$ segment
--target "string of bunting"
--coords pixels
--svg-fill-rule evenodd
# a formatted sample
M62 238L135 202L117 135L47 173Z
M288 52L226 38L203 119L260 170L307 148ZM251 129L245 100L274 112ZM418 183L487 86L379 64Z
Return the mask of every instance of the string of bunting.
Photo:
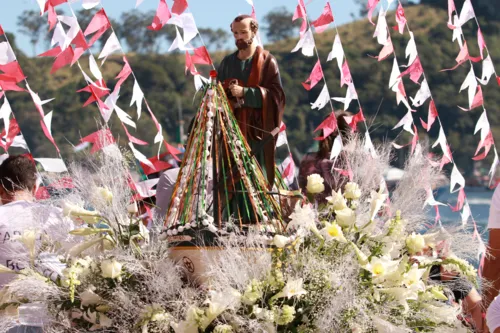
M352 129L356 132L359 122L363 122L365 126L365 149L370 153L373 158L376 158L376 153L374 149L367 125L349 67L347 58L343 49L340 36L329 1L327 1L321 14L315 21L310 22L308 18L305 5L303 0L298 0L298 4L294 13L292 20L303 19L300 29L300 39L292 52L296 52L301 49L302 54L308 57L316 55L317 59L308 79L302 83L305 89L309 91L320 82L323 81L324 85L316 101L311 104L312 109L322 110L329 103L332 111L331 115L324 120L313 132L323 130L323 135L315 140L323 140L333 133L337 127L337 120L335 116L332 100L339 102L344 104L344 110L348 110L352 100L356 100L360 111L353 116L344 117ZM336 36L333 43L332 49L327 58L327 62L336 59L340 72L340 87L347 86L346 97L335 97L331 98L323 71L318 51L315 42L312 27L315 27L316 33L322 33L333 22L336 32ZM330 159L336 159L340 156L343 146L340 132L333 144ZM352 171L348 165L348 170L342 170L335 168L336 171L352 179ZM385 180L381 178L381 187L386 189Z
M434 164L442 169L447 163L452 163L453 166L450 178L450 193L454 193L458 192L458 197L456 206L450 208L454 211L460 211L463 226L465 227L470 218L473 222L473 226L474 230L473 237L477 237L479 243L478 256L481 262L480 269L484 260L484 255L486 248L477 229L477 225L471 213L471 209L465 191L465 179L460 172L454 161L450 146L446 138L443 126L424 70L419 57L414 35L407 21L402 3L398 0L398 8L396 12L396 20L398 23L398 31L403 35L405 26L411 36L406 51L406 57L410 59L406 71L400 74L400 78L409 75L411 80L421 86L413 102L421 105L430 98L428 118L427 124L421 119L422 127L428 131L436 120L439 127L439 133L438 138L432 147L434 148L438 146L442 149L443 156L440 162ZM445 204L436 201L434 197L431 189L429 189L426 204L435 207L436 211L436 221L441 224L438 206L445 206ZM376 3L369 1L368 5L369 11L369 19L372 24L371 15L378 2ZM424 78L420 84L419 81L422 76ZM389 0L389 5L393 2ZM375 7L370 6L374 4Z
M60 150L53 137L51 127L53 111L45 114L42 106L52 101L54 99L41 100L38 94L32 90L11 46L8 37L0 26L0 35L4 35L5 41L0 44L0 70L4 73L0 75L0 85L2 89L1 94L5 97L4 102L0 110L1 117L3 118L5 127L3 133L6 137L5 145L1 144L6 152L11 145L23 148L31 154L31 151L27 145L18 123L15 117L6 95L7 91L29 92L31 99L40 115L41 119L40 124L44 134L54 146L57 152L58 158L35 158L47 172L66 172L67 169L60 153ZM24 81L27 90L18 86L19 83ZM12 114L13 119L9 119Z
M468 61L470 65L470 70L461 87L460 91L468 89L469 108L458 107L462 110L467 112L482 106L483 112L476 125L474 134L480 131L480 140L473 160L477 161L485 159L493 145L494 157L494 163L490 173L490 186L495 175L495 170L498 163L498 157L497 148L491 131L481 85L487 86L493 74L496 74L494 66L491 57L474 12L472 4L470 0L466 0L460 13L457 11L454 0L449 0L448 3L449 20L448 25L453 31L453 41L456 40L460 48L460 52L456 59L457 65L448 70L453 70L464 64ZM478 26L478 44L480 52L480 57L472 57L469 52L465 35L462 30L462 26L474 17ZM483 73L481 79L477 78L474 70L473 63L482 61ZM453 26L451 23L451 15L455 12ZM484 55L485 48L488 54L485 59ZM497 75L497 81L500 86L500 80ZM479 152L484 148L483 154Z
M125 111L121 110L116 103L119 96L119 90L124 81L133 73L126 56L123 57L124 65L121 71L116 78L118 81L112 93L107 87L100 70L90 48L108 29L112 28L108 18L103 8L95 14L85 31L80 28L77 17L69 3L72 16L52 15L50 9L67 1L54 2L50 0L40 7L42 13L49 11L49 26L55 28L51 46L58 45L39 56L56 56L51 73L54 73L62 67L78 63L78 66L88 85L77 92L87 92L91 94L84 106L95 102L103 118L107 123L114 110L120 120L129 140L129 146L145 174L157 172L170 167L168 163L161 161L162 155L148 159L134 147L134 144L147 145L145 141L133 137L126 128L125 123L135 128L135 124ZM80 142L87 142L93 145L91 152L97 151L115 141L110 130L106 128L93 133L81 139ZM104 45L99 58L104 58L103 63L107 57L121 47L114 31ZM140 117L144 95L135 79L131 106L136 103L138 118ZM134 183L130 178L130 187L139 194L143 193L154 194L151 189L154 185L147 182ZM83 53L89 50L89 68L96 81L92 80L84 71L79 60ZM167 148L167 154L174 156L180 152L163 140L164 144ZM100 3L95 1L91 3L83 1L83 8L89 9ZM161 129L155 139L155 143L162 143ZM146 106L156 126L156 120L146 101ZM93 34L92 39L88 43L85 37ZM69 27L66 33L63 24ZM100 99L109 95L104 102ZM152 181L158 182L158 178ZM158 124L157 129L162 127ZM141 192L142 187L146 188Z

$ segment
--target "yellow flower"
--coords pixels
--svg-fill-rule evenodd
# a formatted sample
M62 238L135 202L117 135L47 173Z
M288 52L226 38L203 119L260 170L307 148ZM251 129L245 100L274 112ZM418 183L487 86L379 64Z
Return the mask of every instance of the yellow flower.
M109 204L112 203L113 199L113 193L106 187L97 187L96 190L96 194L105 202Z
M334 223L325 222L325 228L320 231L320 232L324 237L327 241L336 240L340 242L345 243L347 242L346 238L344 237L342 229L338 224Z

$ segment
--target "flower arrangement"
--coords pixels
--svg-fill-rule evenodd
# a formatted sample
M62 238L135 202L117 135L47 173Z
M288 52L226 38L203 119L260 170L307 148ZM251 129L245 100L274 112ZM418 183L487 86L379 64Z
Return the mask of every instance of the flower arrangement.
M206 273L208 283L202 286L193 285L183 278L182 268L169 259L168 243L161 240L155 227L148 231L137 214L137 208L131 201L132 194L127 184L128 166L123 160L105 152L96 167L86 172L79 164L70 168L76 189L62 197L62 210L67 220L79 225L70 232L71 246L54 249L49 238L39 246L33 246L35 237L27 232L20 241L28 248L31 260L25 264L26 269L16 272L18 278L0 292L0 310L13 315L26 304L36 304L44 315L44 332L170 332L174 333L287 332L309 333L316 332L468 332L457 317L461 309L448 300L448 285L430 279L430 270L436 266L467 279L472 284L476 283L476 271L468 262L452 255L442 256L444 245L454 236L441 232L420 234L417 228L427 221L422 207L425 200L427 183L410 175L399 184L389 202L387 190L374 180L374 172L387 164L388 156L383 149L367 168L363 142L354 138L351 149L346 148L353 172L353 179L327 197L327 203L320 206L308 203L297 204L284 233L263 239L261 234L245 233L246 247L241 247L241 235L228 235L219 241L225 249L216 260L210 256L210 271ZM418 149L406 168L415 174L422 173L430 180L437 174ZM308 177L307 191L314 195L324 190L323 179L318 175ZM12 319L1 316L0 328L12 327ZM14 273L7 267L0 267L0 273ZM52 261L44 261L49 253ZM44 275L48 266L51 273Z

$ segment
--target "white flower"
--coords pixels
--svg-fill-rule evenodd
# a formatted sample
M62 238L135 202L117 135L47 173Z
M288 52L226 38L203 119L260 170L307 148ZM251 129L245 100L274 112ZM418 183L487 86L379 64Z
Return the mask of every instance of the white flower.
M341 227L335 223L333 223L325 222L325 228L324 228L320 231L321 235L323 235L327 242L328 241L335 240L340 242L345 243L347 242L346 238L345 238Z
M406 240L406 245L410 254L415 254L421 252L425 247L425 240L423 236L419 234L412 233L412 234L407 237Z
M35 245L37 233L34 229L29 229L24 231L22 235L19 237L19 241L24 244L29 253L31 261L32 260L34 260L35 254Z
M341 210L347 208L347 205L345 199L342 194L340 189L339 188L338 192L332 191L332 196L327 197L326 200L332 205L334 210Z
M352 242L350 242L350 244L353 248L357 256L358 262L359 264L363 266L367 264L368 262L368 258L357 246L357 245Z
M306 188L307 192L311 194L315 194L322 193L325 189L324 183L324 179L318 174L312 174L308 176L307 177L307 183Z
M426 317L435 322L439 324L444 323L449 325L453 324L456 320L457 316L462 312L461 307L455 307L449 306L444 303L436 302L432 304L426 303L421 303L422 308L426 310L424 313L425 317ZM442 304L438 307L437 304Z
M303 295L307 293L307 291L303 289L303 280L302 278L297 280L289 281L287 283L281 292L272 297L273 299L286 297L289 299L293 297Z
M96 195L106 203L108 204L112 203L113 199L113 193L106 187L97 187L95 193L96 191Z
M420 269L418 268L418 264L414 263L408 272L403 275L403 279L402 281L405 286L413 291L420 292L425 290L425 285L422 279L423 274L426 272L426 269Z
M102 277L107 278L111 278L113 279L121 276L122 264L118 262L113 259L109 259L101 262L101 273Z
M365 269L372 273L372 278L374 283L379 283L384 281L386 276L395 271L398 267L400 261L394 261L386 256L381 257L372 257L370 261L364 268Z
M370 214L370 220L374 219L376 215L383 206L388 196L386 194L378 192L372 191L371 193Z
M203 311L196 307L192 306L188 308L186 315L186 320L178 323L172 322L170 326L174 329L175 333L199 333L198 326L198 322L204 319L200 315Z
M102 298L98 295L94 293L91 289L87 289L87 290L80 294L81 305L84 306L94 305L97 304L102 303Z
M315 212L312 208L312 205L308 204L301 206L300 202L297 202L295 206L294 211L289 217L291 220L287 227L289 229L294 229L301 232L305 230L307 234L310 231L317 232Z
M203 332L220 314L229 309L234 309L240 307L241 295L237 290L231 289L220 292L210 291L210 298L204 302L209 304L209 308L205 311L205 316L200 322L200 326Z
M399 305L403 306L405 314L409 311L409 306L407 302L409 300L415 300L418 298L418 294L410 289L403 287L395 287L393 288L379 289L380 291L389 295L395 299Z
M232 326L228 325L217 325L214 329L213 333L232 333L234 332Z
M134 200L131 204L127 205L127 210L129 214L134 214L138 213L138 209L137 202Z
M359 184L357 184L353 182L349 182L345 185L344 190L344 195L346 199L356 200L360 198L361 196L361 191L358 185Z
M275 235L273 240L273 244L277 247L280 248L284 248L287 244L289 240L289 238L285 236L279 235Z
M66 216L72 217L91 216L100 216L100 213L97 211L90 211L73 204L65 201L64 203L63 201L63 215Z
M354 211L352 209L348 208L344 208L344 209L337 211L335 211L336 217L336 221L340 226L345 227L350 227L354 225L356 221L356 215Z

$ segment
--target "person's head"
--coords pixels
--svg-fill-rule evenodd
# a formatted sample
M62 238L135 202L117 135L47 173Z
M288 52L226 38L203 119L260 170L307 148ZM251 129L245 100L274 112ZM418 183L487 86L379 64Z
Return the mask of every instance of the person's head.
M257 33L259 26L257 22L249 15L238 15L233 21L230 26L235 40L236 45L239 50L244 50L248 48L252 44L255 37Z
M333 145L334 141L339 134L342 136L343 142L345 144L348 137L352 131L345 117L349 117L353 115L349 112L343 111L336 111L335 114L337 121L337 129L329 136L325 139L319 142L319 154L321 158L329 159ZM323 129L320 136L324 136ZM329 117L329 114L325 119Z
M5 204L16 200L16 195L22 192L27 194L34 195L36 190L36 185L37 179L36 172L36 168L32 160L28 157L24 155L14 155L7 158L0 166L0 197L3 203Z

